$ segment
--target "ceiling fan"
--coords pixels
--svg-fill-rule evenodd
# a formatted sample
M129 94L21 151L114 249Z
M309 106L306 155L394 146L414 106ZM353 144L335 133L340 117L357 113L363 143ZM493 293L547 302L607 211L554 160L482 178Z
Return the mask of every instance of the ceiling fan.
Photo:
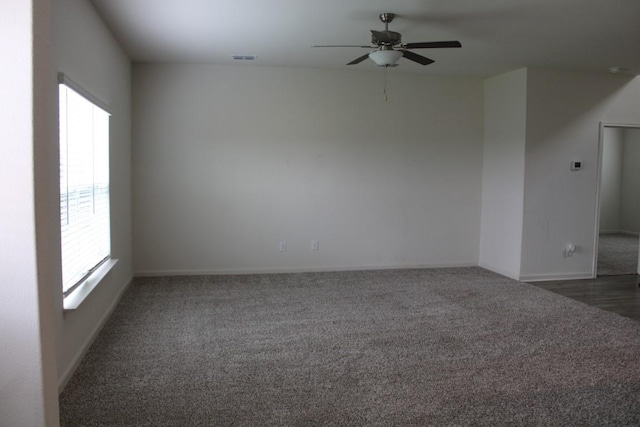
M349 45L316 45L311 47L356 47L376 50L355 59L346 65L353 65L358 64L368 58L372 59L377 65L384 67L393 67L398 66L397 61L402 57L423 65L428 65L436 61L429 58L422 56L410 51L410 49L443 48L460 48L462 44L458 41L441 41L409 43L402 43L401 34L388 29L388 24L392 22L395 16L395 13L381 13L378 18L385 24L385 30L381 31L371 30L371 43L375 46Z

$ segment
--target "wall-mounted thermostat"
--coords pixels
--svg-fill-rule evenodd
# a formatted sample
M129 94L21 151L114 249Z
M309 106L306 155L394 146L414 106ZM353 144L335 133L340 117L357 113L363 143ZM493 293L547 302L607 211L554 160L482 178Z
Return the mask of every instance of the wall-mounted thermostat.
M581 170L582 166L582 162L580 161L571 161L571 169L572 171L576 171Z

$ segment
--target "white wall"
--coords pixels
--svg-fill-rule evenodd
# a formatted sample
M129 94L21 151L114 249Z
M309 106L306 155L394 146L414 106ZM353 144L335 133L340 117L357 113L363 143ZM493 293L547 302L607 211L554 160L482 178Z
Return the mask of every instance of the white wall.
M620 220L622 173L623 145L624 139L624 129L620 128L605 127L603 132L602 162L600 196L600 221L599 230L601 234L616 233L620 232Z
M519 277L520 272L522 236L526 118L526 90L527 72L525 68L486 80L484 94L484 142L481 239L479 264L483 267L513 278Z
M622 162L621 192L620 223L620 228L622 232L640 234L640 166L640 129L624 129L624 152Z
M44 225L37 213L37 208L41 203L41 180L33 171L39 166L42 153L47 151L49 117L51 113L48 109L49 61L49 2L25 2L21 0L4 0L0 5L0 57L7 59L0 68L1 89L0 140L4 160L0 172L0 197L2 201L0 219L0 356L0 426L54 426L58 424L55 354L54 315L48 273L49 264L41 244L44 236L37 235L40 227Z
M135 271L140 274L320 270L421 266L471 265L478 264L482 166L483 89L482 80L389 74L388 103L382 99L382 72L371 72L257 68L249 66L134 65L134 247ZM319 252L309 250L312 238L321 242ZM287 240L288 248L285 253L278 252L278 241Z
M599 122L626 123L640 123L640 78L616 75L529 69L527 95L527 141L526 145L523 241L521 278L527 280L540 280L548 278L566 278L591 277L593 270L595 231L597 170ZM577 251L572 257L563 257L564 248L570 243L576 245ZM578 172L570 171L571 160L583 161L583 169Z
M109 106L112 111L110 126L110 169L112 257L120 260L115 267L78 309L63 316L60 269L58 264L50 285L55 289L55 300L57 315L58 374L61 385L65 382L119 297L132 278L131 167L131 66L128 58L88 1L84 0L59 0L52 3L54 64L51 72L53 77L61 70L73 80ZM56 148L49 158L50 206L56 207L48 212L54 220L51 232L50 258L59 260L58 167L57 144L53 144ZM51 140L57 142L57 117L53 118ZM52 96L55 100L52 109L57 112L57 87L51 86Z

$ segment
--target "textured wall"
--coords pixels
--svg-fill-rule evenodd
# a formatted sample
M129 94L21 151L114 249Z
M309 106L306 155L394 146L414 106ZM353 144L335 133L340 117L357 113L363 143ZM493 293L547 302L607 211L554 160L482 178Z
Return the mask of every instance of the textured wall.
M388 103L382 99L382 72L364 72L257 68L249 66L134 65L134 256L136 273L176 273L320 270L417 266L474 265L478 263L482 161L483 92L482 80L389 74ZM319 240L320 251L311 251L311 240ZM287 252L277 250L282 239L287 242Z
M58 370L61 383L65 381L89 343L132 277L131 166L131 65L128 58L88 1L79 0L52 1L53 35L53 73L63 72L86 90L109 106L113 113L110 120L110 169L112 257L120 260L114 268L77 310L62 316L62 296L59 266L51 284L56 290L55 301L58 316L57 329L58 357ZM57 152L52 152L50 159L51 205L57 204L58 161ZM59 259L59 220L55 220L51 248L51 259ZM51 141L57 141L57 117L53 117ZM57 109L57 87L52 87L52 95L56 100L52 108ZM51 210L50 215L59 217L59 211Z
M640 166L640 128L624 129L624 147L622 163L621 192L620 221L620 229L625 232L640 233Z
M0 91L0 142L5 161L0 170L0 196L2 203L0 218L1 241L0 246L0 426L58 426L58 406L56 380L54 311L51 292L51 280L46 275L51 263L42 247L46 246L46 233L41 236L38 232L45 224L37 210L42 203L43 193L41 187L44 180L33 170L39 170L42 158L50 146L49 132L50 116L48 90L50 83L49 2L25 2L21 0L8 0L0 3L0 56L8 59L0 69L0 76L4 83Z
M484 121L484 142L481 239L480 250L480 265L513 278L518 278L520 273L522 235L525 147L526 131L526 88L527 70L523 69L485 80Z
M619 128L605 128L603 136L602 161L600 192L600 233L615 233L620 231L620 213L621 203L622 169L624 130Z
M590 277L593 271L596 212L596 195L599 148L599 122L620 123L640 123L640 79L628 76L528 69L527 132L525 175L525 211L523 233L522 276L527 279ZM569 243L576 245L576 253L571 257L563 257L563 251ZM570 171L571 160L583 161L583 169L578 172Z

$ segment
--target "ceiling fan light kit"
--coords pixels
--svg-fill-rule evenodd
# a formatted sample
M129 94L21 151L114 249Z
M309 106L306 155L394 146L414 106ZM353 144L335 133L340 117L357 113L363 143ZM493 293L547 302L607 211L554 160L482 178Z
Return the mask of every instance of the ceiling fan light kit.
M385 67L395 67L399 65L397 63L400 58L403 57L403 53L399 51L395 50L379 50L369 54L368 57L375 62L378 66Z

